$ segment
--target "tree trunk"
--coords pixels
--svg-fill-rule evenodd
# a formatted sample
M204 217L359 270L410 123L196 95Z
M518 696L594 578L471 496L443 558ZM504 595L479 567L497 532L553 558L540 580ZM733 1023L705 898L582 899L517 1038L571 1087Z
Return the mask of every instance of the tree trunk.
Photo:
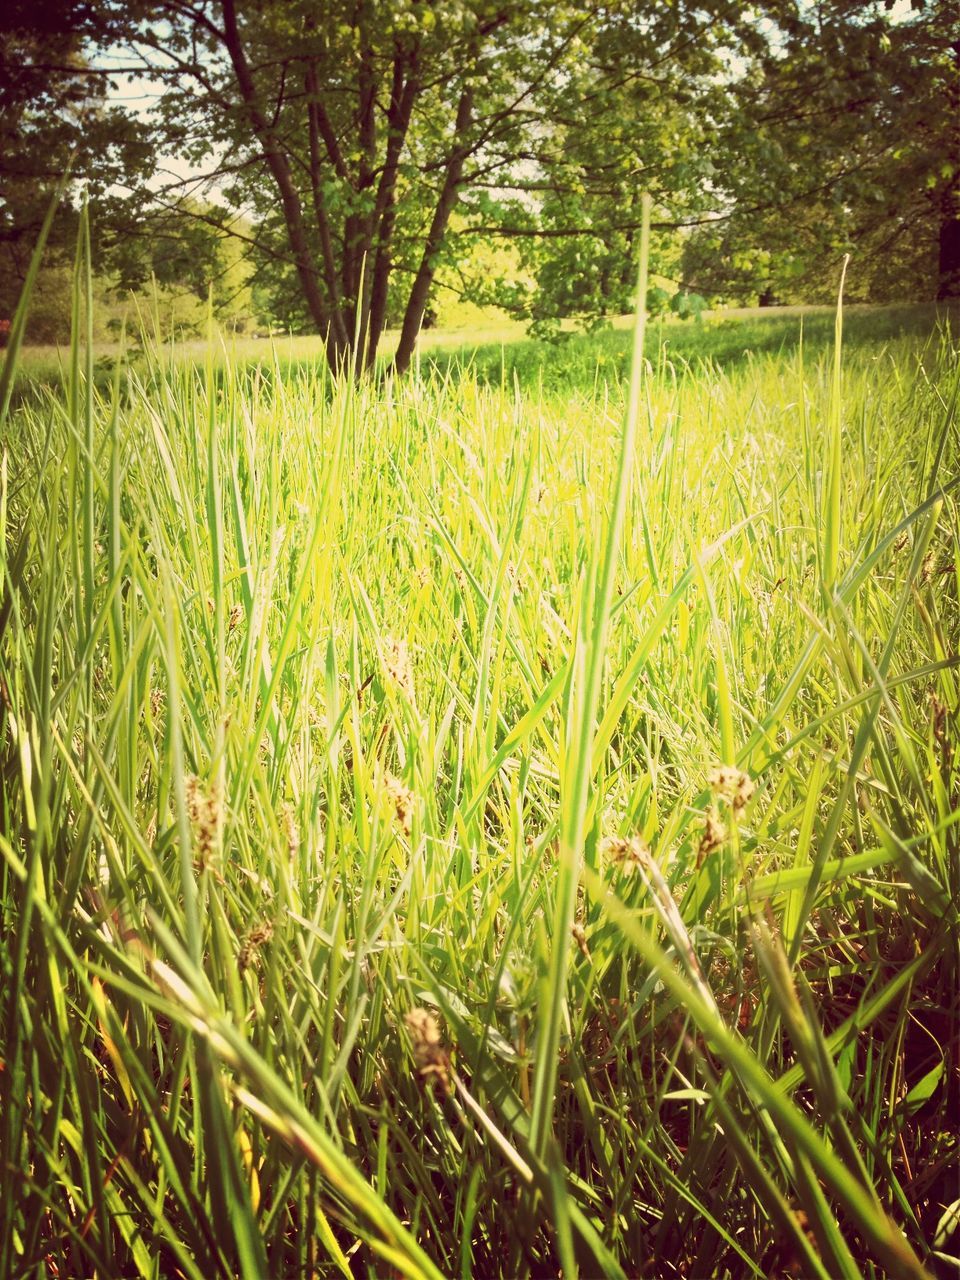
M320 288L318 274L306 232L301 205L287 157L271 126L259 105L254 81L239 34L234 0L223 0L224 42L232 64L236 81L250 121L278 190L288 237L298 276L311 317L325 340L327 359L336 372L345 355L329 308Z
M308 101L308 126L310 138L310 175L315 217L322 250L325 283L330 303L330 327L336 343L342 351L346 351L349 345L349 336L344 320L338 284L338 277L329 219L322 187L322 161L320 149L320 132L318 94L315 67L310 63L306 70L304 83Z
M942 300L960 297L960 181L955 177L944 192L940 202L939 259L937 299Z
M358 0L354 24L360 36L360 56L357 81L359 141L359 160L357 186L357 195L363 197L373 188L375 180L377 127L376 118L376 100L377 82L368 35L368 25L371 19L366 0ZM370 307L372 266L371 255L374 233L374 213L370 211L357 216L350 231L345 230L344 245L345 260L352 261L354 284L350 297L354 300L351 337L356 368L360 368L367 342Z
M951 120L945 158L953 167L953 172L940 196L939 207L939 251L937 300L960 297L960 39L952 45L953 56L950 71L952 78L948 81L946 96L951 109Z
M467 136L472 120L472 92L468 89L461 94L458 106L453 149L450 154L444 179L419 267L412 286L404 316L399 343L394 362L395 371L402 373L406 371L414 353L436 268L436 256L443 242L450 216L456 204L458 191L469 147Z
M388 121L389 129L386 153L374 211L374 220L377 227L376 250L371 283L368 337L363 355L365 368L369 370L374 366L377 349L386 321L390 277L392 269L391 248L396 216L396 189L401 154L410 124L413 107L419 92L416 67L416 52L407 60L398 52L395 60Z

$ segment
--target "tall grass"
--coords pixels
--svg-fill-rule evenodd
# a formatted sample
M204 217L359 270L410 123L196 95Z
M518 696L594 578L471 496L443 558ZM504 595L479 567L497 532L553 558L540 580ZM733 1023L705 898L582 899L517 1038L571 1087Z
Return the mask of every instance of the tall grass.
M86 246L82 244L70 385L29 395L4 422L0 539L0 957L4 973L0 1090L0 1275L382 1275L917 1276L949 1271L957 1254L958 694L957 352L952 337L844 352L843 365L769 355L728 371L660 360L647 367L625 443L621 385L596 375L559 397L435 369L419 379L333 384L322 368L249 372L219 350L199 369L155 349L98 390L84 355Z

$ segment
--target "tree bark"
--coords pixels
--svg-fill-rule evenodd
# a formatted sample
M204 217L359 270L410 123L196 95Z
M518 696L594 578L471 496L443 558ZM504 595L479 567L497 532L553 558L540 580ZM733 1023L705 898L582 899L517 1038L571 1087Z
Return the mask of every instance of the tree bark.
M939 251L937 300L960 297L960 39L952 45L953 56L950 70L952 77L947 86L946 95L951 117L946 158L954 169L941 195L939 205Z
M361 352L365 343L369 305L371 264L368 260L373 238L372 213L350 213L345 220L343 246L343 293L348 309L347 316L351 345ZM358 33L360 44L356 86L358 143L359 154L356 193L361 196L373 186L376 160L376 77L372 52L368 36L368 25L372 17L367 8L366 0L358 0L354 14L354 26Z
M472 91L466 88L461 95L458 106L453 146L447 165L443 184L437 202L421 261L409 295L394 365L397 372L402 373L408 368L415 349L431 287L436 271L436 256L442 244L451 214L456 204L465 161L470 149L468 135L472 120Z
M331 328L338 346L345 351L349 345L349 336L343 315L336 263L329 220L322 185L322 161L320 151L320 135L318 93L315 67L310 63L305 74L305 89L308 95L308 121L310 149L310 177L315 216L323 257L325 283L330 300L331 318Z
M240 37L237 21L235 0L221 0L224 20L223 39L247 114L279 193L288 237L298 276L311 317L325 339L328 362L335 371L345 355L333 325L331 313L319 285L318 275L306 231L301 204L292 175L288 159L258 102L255 84Z
M937 300L943 300L960 297L960 182L955 178L943 193L940 204L938 281Z
M385 158L377 193L374 215L376 230L376 250L372 274L367 337L364 353L364 368L369 369L373 367L380 338L386 322L390 275L392 269L391 248L396 216L396 188L402 151L409 127L414 104L419 91L415 52L407 59L398 50L395 60L388 120L389 129Z

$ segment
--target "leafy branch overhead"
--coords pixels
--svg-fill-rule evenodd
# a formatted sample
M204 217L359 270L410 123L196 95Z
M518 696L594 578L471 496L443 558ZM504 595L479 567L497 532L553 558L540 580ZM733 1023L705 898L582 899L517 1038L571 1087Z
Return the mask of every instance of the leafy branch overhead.
M823 286L825 262L855 252L854 288L877 295L910 284L946 298L959 290L958 47L948 2L918 0L906 17L899 6L838 0L815 7L789 0L744 8L724 0L639 6L626 0L584 4L355 0L251 4L248 0L99 0L83 5L57 0L59 27L72 33L53 48L24 4L17 7L3 50L34 68L15 92L49 128L49 89L81 98L83 129L102 141L77 172L93 173L110 138L108 183L100 182L103 251L131 277L144 259L144 238L180 236L187 212L219 241L230 235L250 261L257 287L280 323L325 334L330 360L372 365L384 327L400 328L397 367L406 368L441 288L506 308L547 331L567 316L595 319L630 307L642 191L655 201L653 275L673 294L813 298ZM111 67L136 72L155 96L150 110L122 111L104 89ZM70 129L63 126L57 164L70 148ZM116 198L120 178L131 192L126 204ZM186 251L198 275L204 253Z

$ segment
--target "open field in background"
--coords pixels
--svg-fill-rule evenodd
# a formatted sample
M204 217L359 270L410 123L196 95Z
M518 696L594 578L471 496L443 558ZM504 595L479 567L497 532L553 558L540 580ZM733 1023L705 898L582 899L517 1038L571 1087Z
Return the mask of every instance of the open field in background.
M404 380L332 386L311 339L277 342L275 367L251 368L266 342L170 361L149 351L99 377L50 388L33 352L22 368L39 379L4 423L0 563L0 938L2 1022L0 1273L21 1276L545 1276L897 1276L956 1275L958 1240L958 894L960 887L957 333L929 308L852 310L841 372L832 363L833 314L804 315L806 360L798 359L793 315L651 325L622 544L612 550L612 610L602 671L591 604L617 480L628 336L615 330L558 347L482 345L467 370L444 353ZM582 778L590 777L584 875L559 839ZM591 671L600 672L598 723L583 711ZM568 970L560 992L544 976Z
M512 321L498 314L493 314L483 324L447 329L427 329L422 332L420 346L423 353L452 348L466 352L480 348L524 343L527 339L525 322ZM285 362L308 361L322 356L322 340L315 335L295 336L260 334L255 337L243 335L228 339L232 355L239 360L255 360L263 358L265 341ZM808 316L833 316L832 307L735 308L722 312L704 312L699 327L746 319L778 319ZM69 350L50 345L35 345L24 349L22 364L25 371L31 373L58 367ZM97 359L117 359L122 350L120 342L101 342L94 345ZM199 339L178 344L181 351L195 358L205 356L207 344ZM387 358L395 351L399 336L398 330L386 330L381 343L381 350ZM612 330L631 331L634 316L612 317L609 323ZM669 317L664 323L670 329L692 327L687 323ZM867 306L859 310L875 313L887 309ZM921 312L934 311L931 305L916 308ZM897 308L898 316L902 323L904 309Z
M420 339L421 362L444 369L468 364L482 380L519 377L522 382L566 384L593 382L595 373L604 378L627 377L633 316L614 317L608 327L591 334L568 332L556 343L528 338L523 324L492 317L488 324L467 329L425 330ZM808 353L818 357L833 340L834 309L815 306L769 308L732 308L719 312L705 312L699 321L666 318L650 322L646 347L650 360L660 356L687 361L739 362L753 354L789 353L804 345ZM848 308L845 321L852 345L876 347L902 337L925 339L942 324L959 325L960 309L953 303L889 307L864 305ZM323 343L317 336L227 337L223 340L233 364L278 364L285 372L310 367L323 359ZM47 345L24 348L20 365L25 379L53 384L62 380L70 352ZM116 342L95 345L95 365L99 384L106 386L116 361L136 362L138 343L125 352ZM179 358L203 364L207 359L208 343L191 340L168 347ZM379 349L386 363L398 344L397 331L387 331Z

